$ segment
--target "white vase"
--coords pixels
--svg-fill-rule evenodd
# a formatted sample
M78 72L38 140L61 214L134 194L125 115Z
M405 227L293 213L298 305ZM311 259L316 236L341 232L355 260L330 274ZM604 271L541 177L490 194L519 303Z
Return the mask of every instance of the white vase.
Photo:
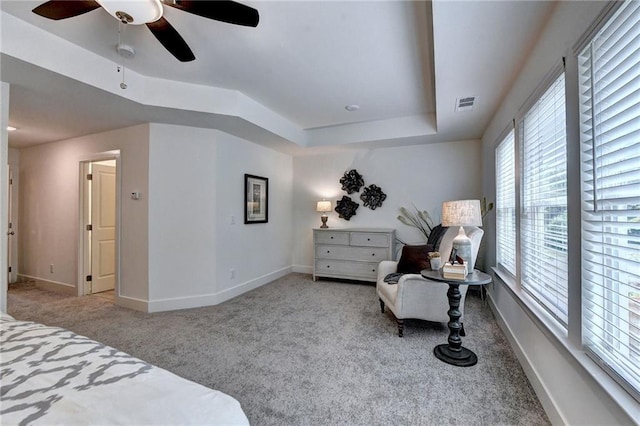
M435 271L440 269L441 265L441 258L439 257L435 257L437 258L431 258L430 260L431 270L433 270Z

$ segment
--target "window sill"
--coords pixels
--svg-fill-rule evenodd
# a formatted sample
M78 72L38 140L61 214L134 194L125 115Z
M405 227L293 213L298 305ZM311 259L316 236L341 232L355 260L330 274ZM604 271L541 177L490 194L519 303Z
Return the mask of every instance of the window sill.
M561 326L529 296L518 287L514 278L494 267L493 271L496 278L495 283L501 283L536 326L556 347L579 366L585 374L594 381L594 385L600 387L625 414L636 424L640 418L640 404L621 386L603 370L578 346L569 341L567 330Z

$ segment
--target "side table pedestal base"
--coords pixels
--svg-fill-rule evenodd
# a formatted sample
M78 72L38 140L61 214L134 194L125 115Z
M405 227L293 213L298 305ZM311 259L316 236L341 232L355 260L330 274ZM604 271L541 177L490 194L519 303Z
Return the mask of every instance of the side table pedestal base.
M437 358L449 364L463 367L476 365L477 361L477 357L475 353L468 349L460 346L460 351L451 351L448 344L442 344L434 347L434 353Z

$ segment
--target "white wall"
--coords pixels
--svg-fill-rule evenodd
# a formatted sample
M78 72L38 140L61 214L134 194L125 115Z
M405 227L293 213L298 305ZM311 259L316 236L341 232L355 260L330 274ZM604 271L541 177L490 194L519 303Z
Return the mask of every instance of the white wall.
M331 154L298 157L294 158L294 255L293 264L296 271L311 272L313 261L312 229L321 226L320 213L315 212L316 202L325 198L331 201L334 209L337 201L345 194L361 205L350 220L340 219L335 211L329 213L328 226L337 228L352 227L376 227L395 228L397 237L408 243L425 242L420 233L415 229L402 224L397 219L400 207L412 208L412 203L421 210L429 211L437 225L440 221L442 201L481 197L481 185L480 140L465 141L367 150L347 151ZM364 207L359 197L362 191L350 195L341 189L340 178L350 169L355 169L363 176L366 186L374 184L380 187L387 196L381 207L374 210Z
M293 184L294 178L292 157L218 131L216 167L218 174L217 187L217 272L216 277L221 298L228 298L271 281L290 272L293 252ZM244 173L269 178L268 223L244 224ZM236 269L236 278L231 278L230 269ZM233 215L235 224L230 224Z
M630 424L634 423L609 394L597 383L594 377L602 377L609 391L620 396L620 401L630 401L631 397L609 379L590 361L581 353L578 342L572 342L570 338L557 339L538 322L532 320L526 310L500 280L496 279L491 291L491 298L496 317L511 340L514 349L553 424ZM483 190L491 199L495 199L495 169L494 158L497 139L502 131L508 126L520 107L554 66L561 63L563 55L570 58L572 54L572 47L595 19L603 6L604 2L564 2L559 3L519 75L494 116L483 137L482 157L483 161ZM495 215L490 215L486 228L485 239L487 243L487 265L495 265ZM569 170L576 168L580 159L573 156L568 159ZM567 73L567 88L573 92L575 81ZM577 140L570 139L568 144L578 144ZM570 186L569 191L579 191L579 188ZM569 221L581 220L574 216Z
M149 289L150 311L215 304L215 255L215 228L216 170L215 165L216 147L213 131L208 130L157 124L152 124L150 133L149 172ZM193 299L200 299L200 305Z
M152 124L150 136L149 175L149 283L150 291L149 310L153 311L201 306L215 304L290 272L291 256L291 216L292 170L291 157L215 130L156 124ZM243 220L244 173L269 177L269 223L245 225ZM233 280L230 273L231 268L235 270ZM232 215L235 223L231 224Z
M123 195L135 190L146 193L148 185L148 124L22 149L20 153L19 177L21 186L19 205L19 274L60 287L69 287L77 295L78 253L79 211L79 162L91 158L94 154L115 150L121 150L121 178ZM147 199L135 201L123 196L121 204L120 233L120 297L132 302L148 300L147 248ZM49 272L49 264L54 264L54 273Z

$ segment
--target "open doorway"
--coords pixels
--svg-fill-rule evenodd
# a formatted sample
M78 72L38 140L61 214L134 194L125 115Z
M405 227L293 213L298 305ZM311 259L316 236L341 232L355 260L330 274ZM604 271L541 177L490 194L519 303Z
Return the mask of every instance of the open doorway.
M116 157L91 161L81 162L82 175L81 196L82 219L81 224L81 260L82 270L80 278L83 285L79 286L79 295L97 295L115 302L118 286L118 192L118 173Z

